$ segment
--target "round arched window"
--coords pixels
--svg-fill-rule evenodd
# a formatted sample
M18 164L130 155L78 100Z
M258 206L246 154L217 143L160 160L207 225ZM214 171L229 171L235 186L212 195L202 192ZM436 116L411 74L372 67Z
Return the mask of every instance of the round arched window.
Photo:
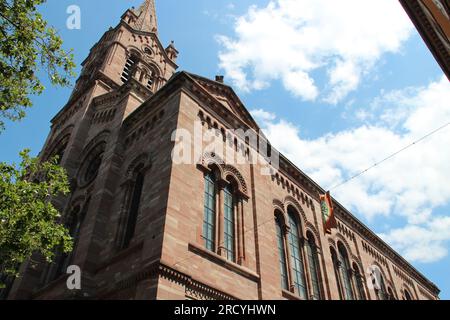
M152 52L150 48L149 47L145 47L144 49L144 53L148 55L152 55Z
M102 155L98 155L93 159L91 161L87 167L87 168L84 175L84 180L87 181L92 181L97 176L102 160Z
M61 162L67 147L68 143L68 141L64 141L58 146L57 146L53 152L52 157L57 157L57 163L60 164Z
M78 177L79 177L79 182L82 188L83 187L89 184L94 181L98 174L102 163L105 147L106 143L100 143L94 148L90 151L82 163Z
M51 151L47 153L49 155L45 158L48 160L53 160L56 156L57 158L57 163L60 164L65 153L70 138L70 134L68 134L63 137L52 147Z

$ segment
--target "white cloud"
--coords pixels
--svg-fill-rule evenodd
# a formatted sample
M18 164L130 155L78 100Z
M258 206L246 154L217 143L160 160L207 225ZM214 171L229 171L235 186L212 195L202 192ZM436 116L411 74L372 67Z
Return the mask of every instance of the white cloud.
M272 113L265 111L262 109L258 109L256 110L252 110L251 112L252 116L260 120L265 121L272 121L276 119L276 115Z
M262 8L251 6L245 15L237 18L234 28L235 34L234 38L222 36L217 37L224 50L219 54L220 66L237 87L245 91L264 89L274 80L281 80L287 90L293 94L306 100L316 100L320 94L326 102L337 103L358 87L364 75L373 69L374 64L387 52L398 52L402 44L410 37L413 26L398 1L386 0L371 1L355 0L272 0L267 6ZM319 89L313 75L316 70L324 70L329 78L325 88Z
M314 80L310 78L306 72L300 71L292 71L294 72L289 72L285 75L283 80L285 88L292 92L295 96L302 97L307 100L315 100L319 94L317 88L314 83Z
M395 229L386 234L381 235L384 239L400 250L403 251L405 258L414 261L419 261L424 263L437 261L447 256L448 251L444 244L446 242L450 240L450 217L437 217L426 223L422 226L413 225L409 225L403 228Z
M402 91L389 92L377 99L373 106L385 111L373 125L365 125L310 140L303 139L299 128L288 122L267 117L261 109L253 115L259 120L266 135L277 148L325 188L331 188L383 159L446 123L450 123L450 87L447 79L443 76L440 81L434 82L427 87L406 89ZM433 214L433 209L450 204L450 125L438 133L430 137L356 179L332 191L335 197L347 207L370 220L378 216L398 216L406 221L406 227L384 233L385 238L412 260L428 262L438 259L447 254L445 243L450 240L450 217L437 218ZM417 235L401 241L403 234L417 232ZM426 247L433 248L433 252L427 252ZM397 125L392 127L392 121Z

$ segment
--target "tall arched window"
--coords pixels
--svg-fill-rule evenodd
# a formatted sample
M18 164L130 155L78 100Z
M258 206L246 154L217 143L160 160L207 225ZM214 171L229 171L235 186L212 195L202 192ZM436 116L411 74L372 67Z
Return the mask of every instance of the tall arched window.
M379 298L379 300L388 300L388 297L385 283L384 278L382 274L380 274L380 288L381 289L377 290L377 294Z
M155 73L152 71L151 70L147 77L147 83L146 85L148 89L152 90L154 82L155 82Z
M127 60L124 67L121 78L122 82L125 83L131 78L133 74L134 68L138 60L136 56L132 55Z
M63 157L67 147L68 143L68 141L65 141L65 142L58 146L53 156L56 157L57 157L57 163L58 165L61 164L62 160Z
M322 297L320 283L320 267L318 253L316 244L314 236L310 233L308 233L307 238L306 245L308 261L309 265L309 271L311 276L312 290L313 290L312 295L315 300L320 300Z
M279 257L280 270L281 280L281 285L283 289L287 290L289 289L288 282L288 277L286 259L286 252L284 236L283 228L283 224L279 216L280 215L276 215L276 227L277 241Z
M349 261L346 249L345 248L342 244L343 243L339 243L338 246L338 259L340 263L340 267L339 269L342 281L342 282L344 293L345 300L353 300L354 296L351 283L351 270Z
M234 207L235 205L233 188L229 185L224 188L224 247L227 259L231 261L235 261L235 230L234 232L235 222Z
M363 277L360 272L359 268L355 262L353 265L354 276L353 280L354 279L356 291L356 295L358 300L366 300L366 297L364 288Z
M128 214L124 231L123 243L122 247L127 248L134 236L135 232L138 215L141 201L144 182L144 171L142 167L139 167L135 173L135 179L132 194L131 201Z
M220 164L214 161L207 166L201 165L197 166L203 171L204 187L203 202L204 200L202 231L197 237L206 250L211 252L224 258L230 262L242 265L245 261L245 239L244 235L245 221L244 211L245 209L245 202L249 200L244 190L247 189L244 181L237 169L230 165ZM215 153L210 153L208 157L216 158Z
M404 300L412 300L412 297L408 290L405 289L404 292Z
M387 291L388 293L388 297L387 295L388 300L396 300L392 289L389 287L388 287Z
M203 238L205 246L207 249L214 252L215 250L215 236L216 214L216 178L214 174L210 173L205 176L204 206L203 232L202 238Z
M381 300L388 300L388 295L385 283L384 278L381 272L378 274L380 275L379 280L379 287L376 291L378 299Z
M292 268L293 276L293 284L297 294L304 299L308 299L305 277L302 248L300 234L300 225L296 216L296 214L290 207L288 215L290 231L289 232L289 241L291 257Z
M61 164L62 160L68 145L70 137L70 134L67 134L59 140L57 144L53 148L50 154L49 160L55 157L57 157L57 164Z
M337 284L339 295L339 297L342 301L344 294L343 296L342 287L342 282L339 269L340 269L340 263L338 259L337 255L335 251L331 246L330 249L331 255L332 257L333 267Z
M84 205L82 210L80 206L76 206L72 211L71 209L66 226L73 241L73 249L71 253L64 253L61 248L56 254L54 261L54 266L49 269L48 274L49 272L47 281L55 280L64 274L66 274L66 270L72 260L78 244L80 235L81 228L89 205L90 199L88 199Z

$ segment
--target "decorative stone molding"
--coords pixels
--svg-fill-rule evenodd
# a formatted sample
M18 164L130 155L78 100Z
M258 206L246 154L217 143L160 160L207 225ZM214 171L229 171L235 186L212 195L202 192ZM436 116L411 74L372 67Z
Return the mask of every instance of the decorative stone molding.
M126 149L131 147L135 142L143 137L148 133L155 128L155 126L161 122L166 112L162 109L160 109L145 115L149 119L136 128L130 132L124 140L124 148Z
M239 193L245 200L249 199L248 193L248 189L245 180L239 171L233 166L225 164L224 160L216 154L212 152L205 152L197 164L197 167L204 172L211 172L211 166L217 169L217 173L221 176L216 177L219 180L230 182L230 177L235 181L238 188Z
M158 261L151 264L142 270L124 279L118 281L110 291L114 292L136 286L139 282L156 277L161 277L184 287L187 296L194 299L209 300L238 300L232 296L199 281L180 271L161 262ZM109 294L105 293L105 297Z
M303 228L304 229L306 225L307 220L308 221L305 213L302 207L298 201L293 197L291 196L286 196L284 200L284 206L286 209L286 214L290 205L291 206L297 211L297 212L300 216Z
M332 248L333 248L335 252L337 252L337 248L336 243L330 236L327 237L328 243L328 245Z
M147 171L151 166L151 162L150 157L148 153L143 153L135 158L127 167L126 174L126 179L129 180L133 178L134 172L135 171L137 167L142 166L143 171Z
M284 203L281 201L277 199L275 199L274 198L273 203L274 210L276 210L280 211L284 216L285 210Z
M74 127L74 125L69 125L60 132L48 145L45 151L41 157L41 159L46 160L48 160L54 153L57 148L63 143L68 142L72 134Z
M349 259L352 258L353 254L353 250L352 252L351 247L347 240L341 234L337 233L335 236L335 237L337 241L337 248L339 243L339 242L343 244L347 252Z
M225 179L227 179L229 175L230 176L232 177L238 182L239 186L239 190L241 190L244 195L246 195L248 191L247 189L247 185L243 177L238 170L234 167L230 165L223 165L223 170Z
M308 221L306 221L306 226L305 224L306 230L306 235L310 232L313 234L316 246L320 249L320 235L319 233L313 224Z
M92 139L91 139L89 143L88 142L84 148L83 147L82 155L85 157L94 146L98 144L103 142L106 143L108 138L110 134L110 131L108 130L104 130L98 134Z

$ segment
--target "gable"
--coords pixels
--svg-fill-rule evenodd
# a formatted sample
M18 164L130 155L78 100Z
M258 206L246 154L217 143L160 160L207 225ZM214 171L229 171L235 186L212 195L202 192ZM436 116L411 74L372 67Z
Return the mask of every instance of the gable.
M229 111L239 118L255 131L259 131L259 128L257 124L231 87L216 81L210 80L206 78L190 73L185 73L199 85L202 87L212 96L218 101Z
M138 48L144 46L148 46L152 49L153 53L161 57L161 62L164 61L170 65L176 70L178 66L175 61L172 60L168 55L159 38L157 34L153 32L148 32L136 30L131 27L126 23L122 21L118 26L123 26L131 33L131 37L133 41Z

